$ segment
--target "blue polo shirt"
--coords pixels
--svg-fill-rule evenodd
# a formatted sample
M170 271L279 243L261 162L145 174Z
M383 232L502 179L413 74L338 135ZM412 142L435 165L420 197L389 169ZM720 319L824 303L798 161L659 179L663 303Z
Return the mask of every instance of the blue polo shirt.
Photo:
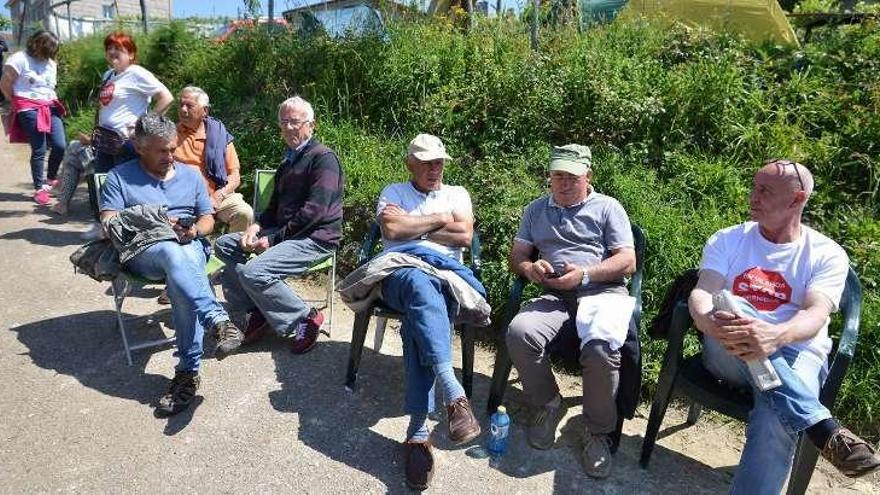
M193 216L197 217L213 213L213 208L202 176L196 169L177 162L174 163L175 175L169 180L158 180L147 173L140 164L139 159L135 159L116 166L109 174L101 189L100 210L120 211L135 205L165 205L169 217Z

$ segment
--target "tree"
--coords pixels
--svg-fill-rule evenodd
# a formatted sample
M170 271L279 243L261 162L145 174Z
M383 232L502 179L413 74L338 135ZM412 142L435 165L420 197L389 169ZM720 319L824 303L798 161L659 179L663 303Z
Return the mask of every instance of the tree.
M146 0L140 0L140 6L143 25L144 34L148 33L147 11Z
M261 4L260 0L242 0L249 15L251 17L255 19L259 19L261 12Z

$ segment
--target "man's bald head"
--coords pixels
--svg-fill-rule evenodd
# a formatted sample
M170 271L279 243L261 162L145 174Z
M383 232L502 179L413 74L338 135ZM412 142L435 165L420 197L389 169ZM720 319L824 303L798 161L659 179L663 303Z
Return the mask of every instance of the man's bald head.
M794 191L804 191L805 195L804 202L809 198L813 191L814 187L814 181L812 173L804 166L791 160L780 159L766 162L764 166L757 171L755 175L761 174L782 185L786 185Z

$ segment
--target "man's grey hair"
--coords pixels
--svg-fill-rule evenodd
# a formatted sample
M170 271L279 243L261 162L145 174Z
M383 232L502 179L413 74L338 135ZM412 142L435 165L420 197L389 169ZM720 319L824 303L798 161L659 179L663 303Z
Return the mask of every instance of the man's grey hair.
M159 137L169 141L175 139L177 134L176 126L172 120L162 115L148 113L141 117L136 122L134 132L134 138L139 145L144 145L147 140L153 137Z
M312 105L307 101L299 96L294 96L285 100L279 105L278 112L278 119L280 120L281 113L284 108L299 108L303 110L306 115L305 117L307 121L312 122L314 121L314 111Z
M194 95L199 106L210 107L210 102L208 94L201 88L196 86L187 86L180 91L180 95L188 93Z

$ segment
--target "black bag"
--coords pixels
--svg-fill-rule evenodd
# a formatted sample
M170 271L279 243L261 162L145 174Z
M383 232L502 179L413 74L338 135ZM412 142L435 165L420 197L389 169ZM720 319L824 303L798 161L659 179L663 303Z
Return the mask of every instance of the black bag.
M660 309L657 314L652 320L647 330L649 336L656 339L666 339L668 334L668 329L671 323L673 313L676 303L680 300L687 300L691 292L695 287L699 278L699 271L696 269L689 269L676 278L673 282L667 289L662 301Z
M82 246L70 255L70 261L74 265L75 271L86 274L97 281L111 281L117 277L121 268L118 252L113 246L109 239L99 239L88 243Z
M128 139L116 131L102 126L96 126L93 131L92 142L94 149L98 152L114 156L118 155L127 140Z

